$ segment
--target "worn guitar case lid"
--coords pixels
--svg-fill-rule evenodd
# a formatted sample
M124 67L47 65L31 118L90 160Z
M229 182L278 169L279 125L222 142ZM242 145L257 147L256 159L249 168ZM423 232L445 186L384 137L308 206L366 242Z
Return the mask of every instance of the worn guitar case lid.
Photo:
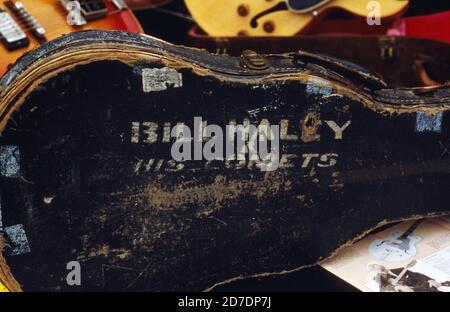
M383 78L347 61L304 51L286 54L262 55L248 50L236 57L209 53L204 50L175 46L152 37L121 32L89 31L61 37L22 57L0 80L0 154L1 234L0 281L13 291L128 290L206 290L220 284L254 276L285 273L319 263L379 226L398 221L449 214L450 154L449 85L418 88L391 88Z
M329 55L359 64L372 72L380 74L391 87L414 87L438 85L446 83L450 78L450 44L444 42L424 38L403 36L388 36L382 33L378 34L366 34L362 35L347 33L337 35L330 33L319 33L289 37L214 37L206 35L198 26L194 26L188 31L193 46L205 49L213 53L221 53L238 56L247 48L263 54L285 53L294 51L303 50L315 53ZM354 29L360 29L365 25L352 21L345 21ZM336 22L329 22L321 27L328 26L324 29L329 31Z

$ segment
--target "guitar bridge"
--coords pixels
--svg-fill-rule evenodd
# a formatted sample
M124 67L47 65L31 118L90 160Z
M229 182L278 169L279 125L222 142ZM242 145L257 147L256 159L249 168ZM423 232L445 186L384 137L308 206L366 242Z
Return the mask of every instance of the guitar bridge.
M80 0L76 1L68 0L60 0L60 2L70 14L70 10L67 8L70 8L69 3L74 2L78 2L80 11L79 19L80 23L76 25L80 26L86 24L87 22L105 17L108 13L108 10L104 1L100 0Z
M24 32L20 27L14 20L7 12L0 8L0 34L1 40L7 49L11 51L25 47L29 45L29 40Z

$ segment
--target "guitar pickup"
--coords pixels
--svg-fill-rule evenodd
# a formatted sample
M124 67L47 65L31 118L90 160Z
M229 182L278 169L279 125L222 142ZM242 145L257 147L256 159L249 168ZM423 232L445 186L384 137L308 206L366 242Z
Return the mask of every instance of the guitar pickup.
M1 40L7 49L11 51L25 47L29 45L29 40L25 33L15 21L7 12L0 8L0 34Z
M39 43L43 43L47 41L46 36L46 31L41 25L36 18L29 13L21 2L5 1L6 7L13 13L26 29L29 29L32 35L37 39Z
M80 26L85 24L90 21L102 18L108 15L108 10L106 5L104 1L98 0L80 0L76 1L70 0L60 0L60 2L64 7L68 13L78 13L73 10L74 7L70 5L70 3L77 2L79 6L78 7L79 11L78 22L76 25Z

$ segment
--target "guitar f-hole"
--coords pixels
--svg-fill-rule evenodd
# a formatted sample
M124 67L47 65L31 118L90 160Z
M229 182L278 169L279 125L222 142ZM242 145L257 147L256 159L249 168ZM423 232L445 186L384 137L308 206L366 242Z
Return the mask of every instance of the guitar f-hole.
M253 17L250 22L251 27L254 28L258 27L258 19L259 19L264 16L278 11L288 10L288 6L287 6L286 2L280 2L271 8L261 12Z

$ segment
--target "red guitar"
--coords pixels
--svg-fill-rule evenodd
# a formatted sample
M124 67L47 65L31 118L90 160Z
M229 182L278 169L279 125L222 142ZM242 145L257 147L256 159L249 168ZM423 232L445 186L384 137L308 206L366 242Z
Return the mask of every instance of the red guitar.
M113 30L122 30L132 32L143 32L141 26L123 0L80 0L76 1L64 0L21 0L19 1L5 1L0 4L0 35L1 39L0 48L0 75L5 72L9 64L13 63L26 52L48 41L67 33L90 29Z

